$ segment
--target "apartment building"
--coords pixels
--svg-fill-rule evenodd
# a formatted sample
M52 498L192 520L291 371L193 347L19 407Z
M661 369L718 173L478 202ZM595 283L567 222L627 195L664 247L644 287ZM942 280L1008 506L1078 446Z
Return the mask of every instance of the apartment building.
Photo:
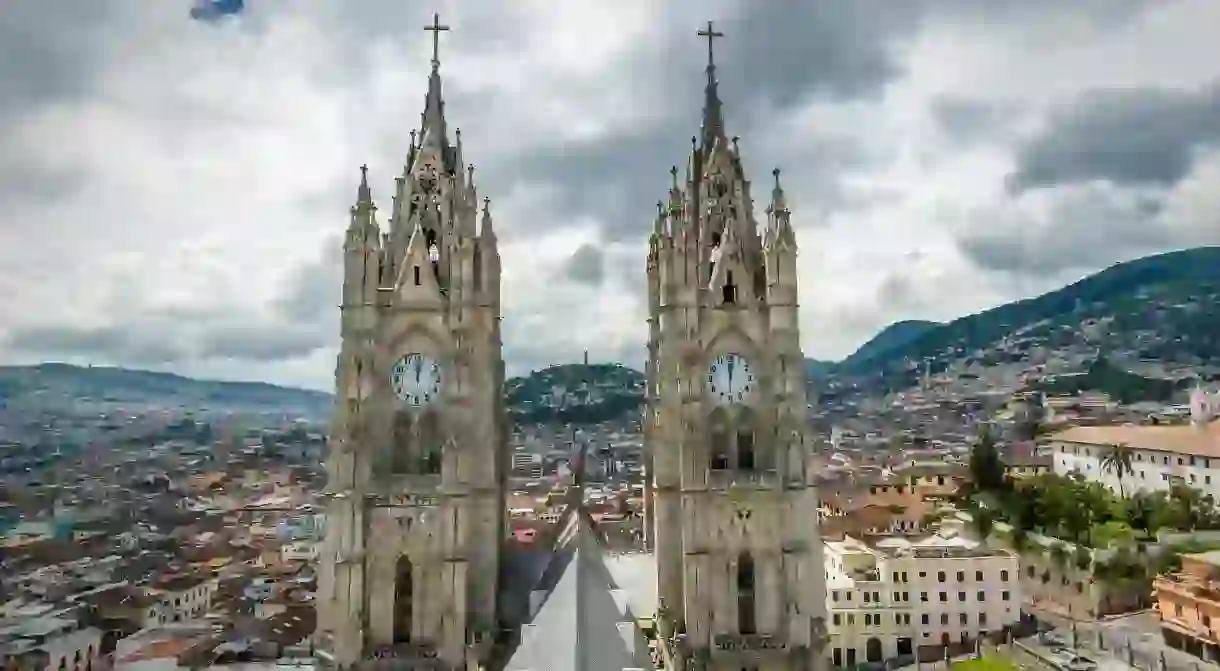
M942 655L946 647L954 648L967 647L980 637L994 636L1019 622L1021 599L1017 556L1006 550L988 547L955 534L944 532L919 539L887 538L870 544L852 537L826 542L827 609L830 616L828 645L835 666L850 666L918 655L924 659Z
M542 455L530 452L516 452L511 456L513 474L520 477L524 477L536 479L541 478L543 474L543 462Z
M97 666L101 657L102 631L92 627L83 627L74 619L46 616L18 620L0 627L0 664L5 670L24 671L91 671Z
M1054 472L1061 475L1078 473L1088 479L1099 482L1116 493L1120 492L1120 480L1115 473L1102 467L1103 460L1114 445L1125 444L1132 450L1132 472L1122 474L1121 492L1128 496L1137 491L1168 490L1173 484L1182 484L1220 498L1220 420L1200 421L1196 420L1188 424L1170 425L1136 425L1080 426L1052 435L1049 440L1051 446Z
M146 626L160 625L186 621L201 617L209 611L219 583L217 579L202 576L182 575L164 580L148 593L154 602L148 607Z
M1169 645L1189 653L1207 662L1220 663L1220 600L1220 550L1206 553L1183 555L1181 570L1176 573L1159 577L1153 583L1157 611L1160 617L1164 640Z

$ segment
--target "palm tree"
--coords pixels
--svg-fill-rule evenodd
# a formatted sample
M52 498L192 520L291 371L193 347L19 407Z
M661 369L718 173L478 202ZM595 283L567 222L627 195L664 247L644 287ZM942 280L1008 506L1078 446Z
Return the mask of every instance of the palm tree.
M1119 443L1110 446L1099 462L1103 473L1109 472L1114 474L1118 482L1120 498L1125 498L1125 493L1123 489L1123 478L1128 475L1133 475L1133 450L1126 443Z

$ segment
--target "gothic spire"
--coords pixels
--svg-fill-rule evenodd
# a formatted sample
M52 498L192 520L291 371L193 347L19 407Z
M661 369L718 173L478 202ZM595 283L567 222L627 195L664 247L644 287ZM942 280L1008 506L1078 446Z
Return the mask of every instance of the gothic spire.
M715 72L714 51L714 38L723 37L725 33L714 30L713 21L708 21L706 29L698 31L697 35L708 38L708 62L706 70L705 98L702 119L702 135L703 147L706 151L711 148L717 139L724 140L724 126L722 104L719 98Z
M366 208L372 205L372 201L371 190L369 186L367 178L368 166L363 164L360 168L361 176L356 203L357 207L362 207Z
M423 28L433 34L433 49L430 74L424 110L421 122L421 145L431 141L441 148L448 145L444 115L444 106L441 80L439 72L439 37L441 32L450 30L449 26L440 24L439 15L434 13L432 24Z
M483 201L484 205L482 213L482 218L480 226L479 235L480 239L486 243L494 245L496 242L496 236L494 231L490 209L490 197L484 197Z
M788 209L784 192L780 182L780 170L777 166L773 171L775 182L772 192L772 201L767 210L772 219L773 225L769 227L768 235L774 243L782 246L795 247L796 243L795 234L790 223L790 213Z

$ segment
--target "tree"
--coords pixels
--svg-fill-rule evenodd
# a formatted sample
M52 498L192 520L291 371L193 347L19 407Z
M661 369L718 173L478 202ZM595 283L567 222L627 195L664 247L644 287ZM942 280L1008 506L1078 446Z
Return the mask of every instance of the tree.
M1011 531L1011 547L1019 554L1029 547L1030 542L1028 530L1020 526L1014 526Z
M1152 536L1156 530L1156 509L1155 500L1147 494L1141 491L1135 491L1132 497L1123 501L1123 515L1127 523L1134 529L1142 531L1145 536Z
M969 459L969 469L973 485L976 490L982 492L994 492L1002 489L1005 484L1005 468L999 456L995 438L991 431L986 425L981 425L973 443Z
M1076 567L1083 571L1087 570L1091 567L1093 560L1093 553L1087 548L1083 546L1078 546L1076 549L1074 559Z
M1179 530L1194 531L1200 524L1207 513L1204 499L1200 491L1191 487L1179 484L1173 484L1169 492L1169 504L1171 511L1171 515L1175 522L1174 528Z
M971 512L971 524L978 536L981 543L985 544L993 531L995 526L995 516L989 509L981 508Z
M1126 498L1123 488L1123 478L1128 475L1134 475L1132 463L1134 454L1130 446L1124 443L1119 443L1110 446L1099 462L1103 473L1109 472L1114 474L1118 483L1120 497Z

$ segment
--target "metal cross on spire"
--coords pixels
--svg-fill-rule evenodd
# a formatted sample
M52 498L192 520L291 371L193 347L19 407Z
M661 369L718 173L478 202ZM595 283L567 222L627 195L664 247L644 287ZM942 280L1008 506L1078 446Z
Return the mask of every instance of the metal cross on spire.
M439 64L439 36L441 31L446 31L450 30L450 26L439 24L439 13L434 13L433 21L431 25L423 27L427 31L432 32L433 36L433 50L432 63L435 65Z
M713 22L708 20L706 29L698 31L697 35L708 38L708 67L714 67L714 39L718 37L724 37L724 32L714 31Z

